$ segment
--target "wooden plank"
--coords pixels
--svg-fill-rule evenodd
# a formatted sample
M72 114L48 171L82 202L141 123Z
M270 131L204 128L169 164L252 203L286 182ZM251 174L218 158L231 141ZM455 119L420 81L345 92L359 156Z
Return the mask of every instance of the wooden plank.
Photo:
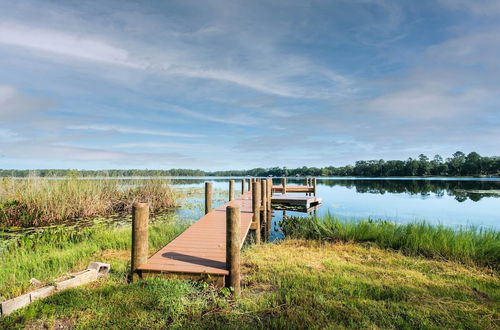
M208 213L192 225L170 243L161 249L148 259L146 263L137 268L145 274L162 273L173 273L197 276L201 274L218 275L228 275L226 268L226 207L230 205L236 205L240 207L241 211L240 238L241 242L240 247L242 246L251 225L253 216L252 209L252 198L251 192L247 192L242 195Z

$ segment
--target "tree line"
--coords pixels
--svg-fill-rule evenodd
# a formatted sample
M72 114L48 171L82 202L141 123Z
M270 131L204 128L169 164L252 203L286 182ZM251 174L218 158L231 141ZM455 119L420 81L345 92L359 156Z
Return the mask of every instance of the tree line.
M432 176L500 176L500 157L496 156L492 157L482 156L475 152L467 154L457 150L451 157L444 159L441 155L436 155L431 159L422 154L415 158L409 158L405 160L368 160L356 161L354 165L349 165L338 167L330 166L321 168L304 166L292 169L286 167L258 168L246 170L205 171L201 170L185 169L153 170L141 169L82 170L60 169L46 169L34 170L0 169L0 177L26 177L32 175L44 177L123 177L190 176L313 176L352 176L363 177Z

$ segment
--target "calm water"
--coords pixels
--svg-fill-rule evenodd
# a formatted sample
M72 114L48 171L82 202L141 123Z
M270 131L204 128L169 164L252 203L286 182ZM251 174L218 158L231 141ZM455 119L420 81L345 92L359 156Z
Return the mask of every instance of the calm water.
M389 220L401 223L424 220L428 222L452 227L469 226L486 227L500 230L500 178L483 179L459 178L455 179L431 178L419 179L397 178L384 179L376 178L318 178L317 196L322 198L323 202L316 212L318 216L330 213L335 216L346 220L375 219ZM196 192L188 198L183 207L175 212L185 221L192 222L201 217L204 211L204 182L209 181L213 182L214 188L213 208L224 204L228 197L228 183L230 178L198 177L189 178L183 177L166 177L175 189L198 188L188 190ZM284 237L278 225L284 215L284 211L274 210L270 236L271 241ZM118 217L107 220L118 223L130 224L130 217L124 218ZM232 178L236 180L236 195L241 194L241 178ZM304 184L305 179L288 179L288 184ZM286 216L306 216L306 213L286 211ZM137 180L139 178L94 178L103 179ZM282 179L274 179L274 184L280 184ZM4 233L3 240L11 236Z
M318 216L329 213L343 219L355 220L371 218L389 220L402 223L423 220L432 223L455 227L472 225L480 227L487 227L500 230L500 179L496 178L486 179L472 179L468 178L454 179L418 179L396 178L385 179L373 178L318 178L317 196L323 198L323 205L317 209ZM223 204L226 198L229 178L209 178L171 178L172 183L176 188L196 187L203 188L205 180L214 182L214 188L218 193L213 207ZM282 237L278 224L283 216L283 211L274 211L271 239ZM198 207L187 210L180 210L179 213L182 217L194 219L202 215L202 210ZM304 184L304 179L288 179L288 184ZM293 215L304 216L306 213L286 211L287 216ZM240 193L241 183L236 181L236 194ZM192 197L198 200L201 207L202 195ZM275 179L275 184L281 183L281 179Z

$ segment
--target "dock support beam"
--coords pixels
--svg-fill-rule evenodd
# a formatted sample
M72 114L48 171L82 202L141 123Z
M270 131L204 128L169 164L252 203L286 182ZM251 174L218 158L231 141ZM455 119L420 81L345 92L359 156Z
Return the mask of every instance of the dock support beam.
M229 201L232 201L234 198L235 181L233 180L229 180Z
M282 194L286 194L286 177L283 177L282 180Z
M212 182L205 182L205 214L209 213L212 209L212 186L213 186Z
M132 207L132 239L131 262L131 275L130 279L133 280L137 278L136 271L138 267L147 262L149 250L148 239L148 229L149 213L150 203L143 203L135 202Z
M264 223L264 228L267 221L267 189L268 187L267 180L263 179L260 183L261 187L261 203L260 207L261 213L261 222Z
M255 230L255 242L256 244L260 244L261 240L260 225L260 204L261 206L260 197L260 183L258 182L253 182L252 185L252 209L253 215L252 222L252 226L251 228Z
M227 206L226 211L226 266L229 273L227 285L232 288L234 296L239 296L241 292L240 281L240 206Z

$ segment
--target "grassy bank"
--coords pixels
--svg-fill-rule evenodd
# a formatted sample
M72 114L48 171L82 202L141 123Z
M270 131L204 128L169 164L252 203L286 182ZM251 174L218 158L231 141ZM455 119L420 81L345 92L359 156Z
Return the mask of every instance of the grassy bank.
M6 318L0 318L0 328L26 327L33 328L58 328L62 327L93 328L163 328L167 327L206 328L405 328L493 329L499 327L500 275L493 270L449 261L442 261L410 256L377 247L371 243L335 243L320 241L286 240L280 243L251 246L242 252L243 293L237 302L227 298L222 291L198 283L180 280L153 279L126 284L124 278L124 269L129 256L118 251L103 252L102 256L114 260L115 266L110 277L85 287L68 290L36 303Z
M164 180L136 180L132 181L112 180L82 180L69 178L60 180L53 180L35 177L21 180L8 178L0 179L0 226L18 226L27 227L57 224L77 218L83 218L109 215L122 212L129 212L134 201L148 201L152 203L153 210L158 209L170 208L176 205L176 198L174 192Z
M119 254L123 253L128 257L124 259L127 263L130 259L131 227L113 228L102 226L72 230L66 228L54 229L27 236L19 240L0 253L0 296L7 298L15 297L30 288L29 280L33 277L45 283L49 282L71 271L85 269L89 261L112 262L112 268L125 271L126 264L116 264L112 257L103 257L104 251L114 251ZM159 220L152 219L150 227L149 241L151 253L155 251L170 241L185 229L185 225L179 225L172 217Z
M440 225L433 225L423 222L401 224L385 221L344 221L328 215L321 218L307 217L309 218L291 217L282 222L282 229L287 237L319 240L348 242L352 241L359 242L373 242L384 248L388 248L401 251L409 255L424 256L433 258L457 261L469 264L474 264L490 266L500 269L500 232L487 229L465 228L457 230Z

